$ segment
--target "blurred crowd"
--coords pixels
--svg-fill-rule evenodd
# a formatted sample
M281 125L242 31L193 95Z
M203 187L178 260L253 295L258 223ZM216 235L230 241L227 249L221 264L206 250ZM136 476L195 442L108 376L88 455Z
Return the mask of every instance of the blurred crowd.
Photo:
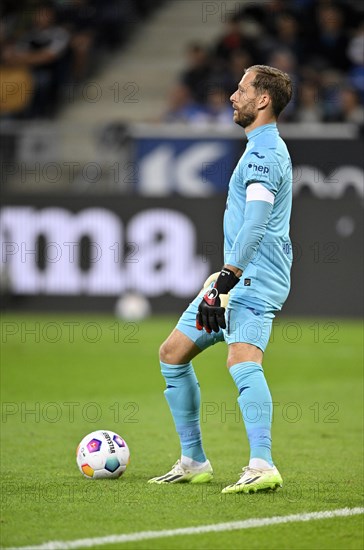
M1 109L3 116L32 117L50 117L56 114L59 105L69 86L79 83L92 75L105 57L116 48L122 47L140 20L144 19L163 0L55 0L51 1L27 0L3 0L0 9L1 18L0 27L0 68L2 84L1 97Z
M255 64L270 64L290 74L294 84L294 98L281 116L281 120L299 122L353 122L363 126L364 116L364 36L363 3L357 0L265 0L238 4L242 8L226 21L222 37L214 44L194 43L189 45L186 52L186 67L170 93L163 121L201 124L213 122L223 125L231 123L230 95L234 92L245 67ZM0 39L1 109L4 116L31 117L50 117L56 114L63 97L69 92L70 87L89 79L112 51L123 46L135 28L162 0L49 0L45 2L37 0L3 0L1 7Z
M294 86L294 97L279 119L289 122L352 122L362 126L364 122L364 34L363 3L358 1L304 0L271 0L262 2L250 2L226 22L222 35L216 43L208 45L198 42L189 45L186 52L186 66L171 92L163 119L168 122L231 124L231 109L229 97L235 90L245 68L255 64L269 64L286 72L291 76Z

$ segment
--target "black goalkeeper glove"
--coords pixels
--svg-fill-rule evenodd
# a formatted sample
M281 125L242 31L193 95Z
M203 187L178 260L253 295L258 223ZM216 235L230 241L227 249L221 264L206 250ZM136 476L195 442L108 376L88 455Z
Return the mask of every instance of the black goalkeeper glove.
M198 312L196 316L196 327L199 331L205 329L207 333L217 332L221 329L219 328L226 329L225 315L225 309L228 299L228 294L233 287L241 280L229 269L223 267L213 287L206 292L198 308Z

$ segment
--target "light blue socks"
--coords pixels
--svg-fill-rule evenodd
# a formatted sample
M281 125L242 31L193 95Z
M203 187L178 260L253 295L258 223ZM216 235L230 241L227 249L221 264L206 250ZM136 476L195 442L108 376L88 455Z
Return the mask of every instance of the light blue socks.
M272 412L272 399L264 374L262 366L254 362L242 362L232 366L229 370L239 391L238 401L243 417L250 446L250 460L255 459L261 459L267 462L270 466L274 466L271 454L271 434Z
M202 445L200 426L200 387L191 363L179 365L172 365L161 362L161 371L166 381L167 387L164 393L172 414L181 443L182 455L198 462L204 462L206 458Z

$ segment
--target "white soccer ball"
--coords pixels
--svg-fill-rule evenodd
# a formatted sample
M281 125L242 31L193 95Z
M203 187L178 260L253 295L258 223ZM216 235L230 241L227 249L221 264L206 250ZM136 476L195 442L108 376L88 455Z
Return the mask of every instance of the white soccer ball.
M126 469L130 461L130 454L128 446L123 438L117 434L109 430L99 430L91 433L84 437L78 446L76 452L77 460L77 464L82 474L89 479L114 478L120 477Z
M115 307L115 313L118 318L129 321L139 321L144 319L151 314L151 307L150 303L147 298L142 295L138 293L133 292L129 292L120 297L117 301Z

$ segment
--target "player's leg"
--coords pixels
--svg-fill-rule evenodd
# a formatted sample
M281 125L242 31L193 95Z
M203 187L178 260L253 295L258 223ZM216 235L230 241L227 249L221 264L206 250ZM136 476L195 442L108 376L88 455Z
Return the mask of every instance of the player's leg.
M195 344L192 340L177 328L176 327L162 344L159 351L159 358L161 362L172 364L183 364L189 362L203 350Z
M229 303L228 314L228 325L225 337L229 345L228 360L228 368L239 392L238 402L240 407L245 425L250 447L250 457L249 466L243 469L243 473L238 482L225 488L222 492L255 492L259 490L274 489L282 484L282 479L273 462L271 451L272 398L262 369L263 353L268 343L274 316L273 310L257 300L252 301L245 298L233 300Z
M185 481L196 483L206 482L212 480L212 468L206 457L202 444L200 424L200 387L191 362L194 357L208 347L219 341L223 341L223 332L210 334L196 330L195 322L197 309L202 297L198 296L190 305L179 320L177 326L160 348L160 358L161 370L166 382L165 396L171 412L181 444L181 458L168 473L150 480L151 483L175 483Z

